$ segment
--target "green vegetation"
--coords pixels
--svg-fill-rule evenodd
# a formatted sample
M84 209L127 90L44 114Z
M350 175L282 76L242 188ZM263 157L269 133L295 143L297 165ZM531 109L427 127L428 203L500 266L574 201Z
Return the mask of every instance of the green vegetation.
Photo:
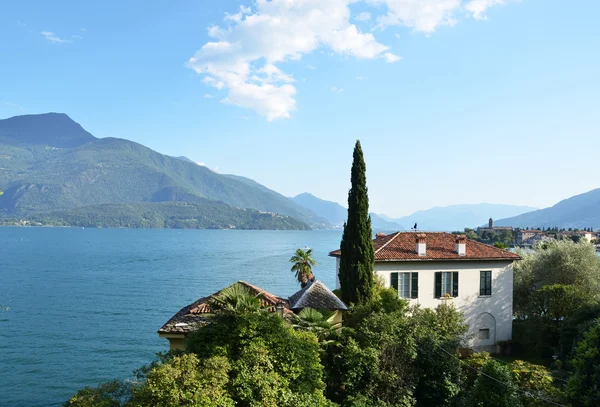
M467 329L462 315L453 306L443 304L434 310L411 307L392 290L377 286L370 301L350 308L343 328L333 322L329 314L313 310L304 310L289 321L261 306L258 298L240 284L213 300L214 313L209 324L190 335L185 351L159 355L159 360L137 371L135 381L114 381L81 390L64 405L70 407L206 406L331 407L422 407L513 406L538 407L541 399L562 403L562 393L552 385L552 377L546 368L519 361L503 366L484 353L461 357L459 351Z
M38 225L113 228L173 228L196 229L232 229L309 230L309 226L291 217L261 212L254 210L233 208L223 203L201 199L194 203L176 202L113 204L98 205L78 208L56 212L32 215L25 220L21 219L0 219L0 225Z
M292 264L291 271L295 273L296 278L303 288L310 281L314 281L314 275L312 271L312 267L318 264L312 257L312 248L305 251L299 248L295 253L289 260Z
M366 168L360 143L358 140L354 149L351 173L351 187L348 197L348 216L344 228L341 244L341 253L339 273L339 279L341 287L342 300L349 304L368 303L373 295L374 283L374 275L373 271L375 259L372 237L371 219L368 210L369 206L368 193L366 182Z
M577 345L574 358L571 362L575 370L573 375L568 383L568 388L569 396L574 405L589 407L600 405L600 319L598 319L585 334L581 342Z

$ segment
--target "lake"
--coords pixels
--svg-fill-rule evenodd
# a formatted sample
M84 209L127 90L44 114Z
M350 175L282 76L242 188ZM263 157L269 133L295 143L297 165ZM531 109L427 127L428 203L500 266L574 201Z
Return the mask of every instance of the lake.
M287 296L299 289L288 262L296 248L308 246L314 249L314 258L319 262L314 274L331 288L335 287L335 260L326 254L339 247L342 231L243 231L138 229L14 228L0 228L0 304L11 307L9 311L0 313L0 404L13 407L58 406L69 398L77 389L115 378L129 378L133 370L153 360L155 353L168 350L168 340L159 338L155 331L182 307L239 280L246 280L272 293Z

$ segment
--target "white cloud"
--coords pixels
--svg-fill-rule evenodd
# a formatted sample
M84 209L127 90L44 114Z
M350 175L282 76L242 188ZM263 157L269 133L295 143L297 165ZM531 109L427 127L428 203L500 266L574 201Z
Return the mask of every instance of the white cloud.
M294 77L281 70L281 63L297 61L316 50L362 59L382 59L389 63L397 62L402 58L391 52L390 47L379 42L372 32L361 32L351 21L350 4L363 3L378 11L377 28L382 30L390 26L404 26L429 35L441 26L454 26L457 17L467 12L477 19L484 19L486 10L493 5L504 4L507 0L254 0L251 7L241 6L235 14L225 13L223 24L209 27L208 34L211 40L203 45L187 62L187 66L203 76L204 83L215 88L227 90L227 95L222 102L253 110L266 117L269 121L282 118L289 118L296 107ZM357 21L366 21L373 18L371 13L364 11L356 16ZM307 69L315 69L309 64Z
M400 39L400 34L396 33L394 34L395 38Z
M356 80L363 81L361 80L366 80L369 78L361 76L357 76L356 79Z
M334 87L331 88L332 91L336 93L343 93L344 91L344 89L343 88L339 88L334 86Z
M371 33L362 33L350 21L349 3L354 0L256 0L253 10L245 8L233 15L226 14L226 27L210 27L209 34L214 40L203 45L188 62L188 66L198 73L208 75L203 79L207 85L228 89L228 94L224 102L255 110L269 120L288 118L296 108L295 94L296 90L291 76L281 71L277 65L282 62L298 60L322 46L330 48L336 53L365 59L382 58L389 47L379 43Z
M213 95L206 93L205 95L204 93L204 98L209 99L214 97Z
M389 52L386 52L384 55L385 60L389 63L393 63L401 60L403 58L401 57Z
M484 20L488 18L485 15L486 10L490 7L494 5L504 5L506 1L502 0L470 0L465 7L466 10L472 13L474 18L478 20Z
M249 117L247 116L240 116L240 119L243 120L249 120Z
M356 21L369 21L373 18L372 17L371 13L367 12L360 12L355 18Z
M61 38L57 36L52 32L48 31L42 31L40 34L44 36L46 40L47 40L53 43L69 43L72 41L65 39Z
M307 68L311 70L316 70L316 67L312 65L307 65Z

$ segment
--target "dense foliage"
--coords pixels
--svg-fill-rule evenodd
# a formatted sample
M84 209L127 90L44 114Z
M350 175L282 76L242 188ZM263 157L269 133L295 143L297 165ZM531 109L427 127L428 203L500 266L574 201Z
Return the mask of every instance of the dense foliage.
M349 304L356 304L369 302L373 293L375 283L373 270L375 259L372 236L371 220L369 214L369 208L368 191L366 183L366 167L360 142L357 141L354 149L351 173L351 187L348 197L348 216L344 228L341 244L341 253L339 273L339 278L343 300Z
M288 216L284 216L247 209L234 208L220 202L198 199L195 203L179 202L108 204L77 208L58 212L30 215L26 221L15 219L0 219L0 224L9 225L39 225L114 228L171 228L194 229L246 229L259 230L263 229L276 230L305 230L310 229L308 225Z
M568 383L568 388L569 396L574 405L589 407L600 405L600 320L598 318L585 334L582 341L577 345L575 355L571 363L574 368L574 373Z

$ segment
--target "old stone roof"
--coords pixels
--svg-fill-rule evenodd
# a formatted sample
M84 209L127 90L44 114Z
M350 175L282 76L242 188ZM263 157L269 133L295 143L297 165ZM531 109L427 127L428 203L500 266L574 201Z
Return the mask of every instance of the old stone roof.
M210 306L210 301L213 296L218 296L222 290L209 296L203 297L183 308L178 312L165 324L158 330L159 334L179 333L183 334L194 331L208 323L209 319L208 315L212 313ZM274 295L263 290L258 287L244 281L239 281L235 284L240 284L248 288L254 295L261 294L261 300L264 306L272 307L271 311L275 312L276 305L280 303L284 305L284 314L289 314L293 312L289 309L289 301L284 298Z
M336 310L346 311L348 308L328 287L319 280L310 282L302 289L294 294L289 298L290 308L293 310L297 310L305 308Z
M456 235L443 232L419 232L419 235L425 235L426 243L426 256L420 256L416 250L416 232L399 232L387 235L378 236L373 240L376 262L383 261L465 261L476 260L480 261L491 260L519 260L520 256L511 252L468 239L466 239L466 252L464 256L458 254L456 248ZM341 256L341 250L330 251L330 256L337 257Z

